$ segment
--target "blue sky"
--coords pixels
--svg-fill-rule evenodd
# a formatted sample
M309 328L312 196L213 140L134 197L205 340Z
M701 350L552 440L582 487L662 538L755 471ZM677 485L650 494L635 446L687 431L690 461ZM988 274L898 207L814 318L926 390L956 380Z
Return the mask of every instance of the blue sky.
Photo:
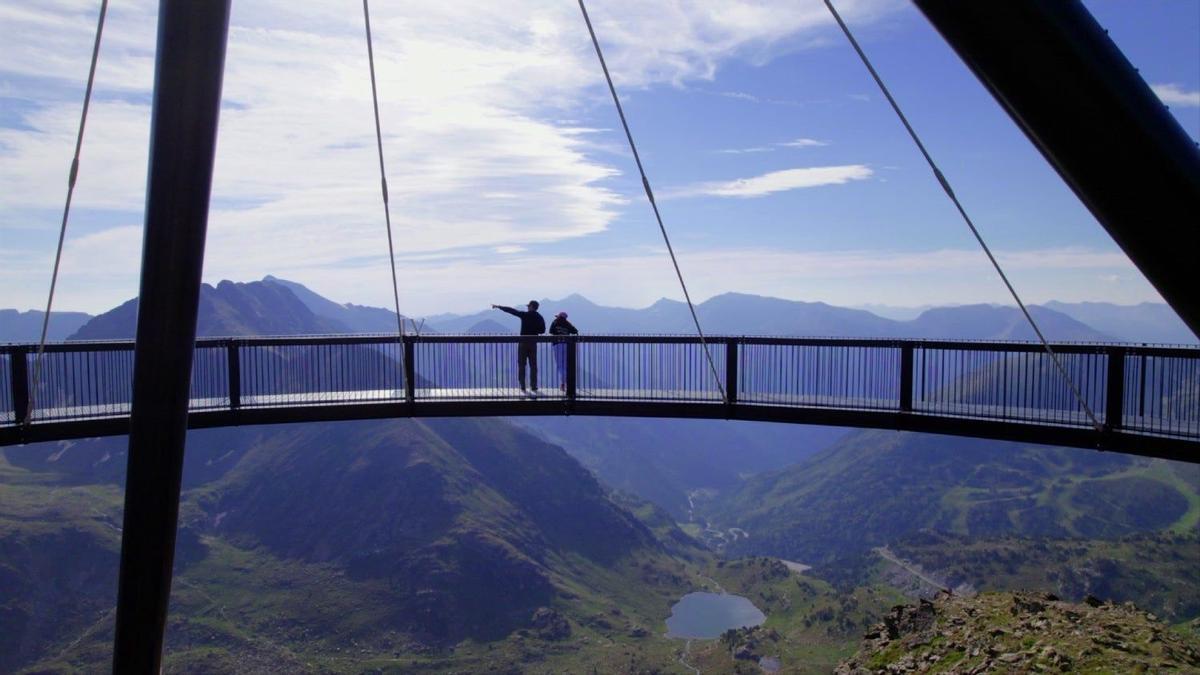
M1005 291L819 0L771 3L595 1L589 6L694 298L735 291L841 304L910 306L1008 301ZM373 18L403 310L417 316L578 292L605 304L644 306L661 297L681 297L575 3L530 0L510 3L376 3ZM355 3L246 2L234 2L205 280L251 280L270 273L300 281L335 300L391 305L361 16ZM1026 299L1133 303L1159 297L916 10L894 0L839 1L838 5ZM4 0L0 10L0 307L43 306L98 3L67 0L32 5ZM136 294L151 85L155 2L114 4L106 30L56 308L99 312ZM1200 3L1184 0L1137 3L1109 0L1086 3L1192 136L1200 138Z

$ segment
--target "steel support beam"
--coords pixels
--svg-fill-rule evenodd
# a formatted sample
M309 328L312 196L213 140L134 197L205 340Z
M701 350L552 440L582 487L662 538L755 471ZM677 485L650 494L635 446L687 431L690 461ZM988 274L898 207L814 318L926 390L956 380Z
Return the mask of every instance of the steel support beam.
M737 402L739 382L739 374L738 370L739 358L739 344L736 338L728 338L725 342L726 371L725 384L726 403L731 406Z
M1125 351L1115 347L1107 355L1106 383L1105 430L1120 430L1123 425L1125 396L1124 392L1125 372Z
M230 0L164 0L160 1L144 235L135 352L120 573L113 662L114 673L159 673L171 583L188 415L187 408L228 27Z
M916 4L1192 331L1200 336L1200 294L1196 293L1195 255L1200 248L1200 150L1079 0L916 0Z
M578 375L578 342L575 336L566 336L566 362L565 366L566 376L566 387L565 391L568 402L573 403L577 397Z
M21 425L28 421L29 411L30 393L27 355L31 352L27 349L15 349L10 354L9 370L10 376L10 394L13 407L15 424Z

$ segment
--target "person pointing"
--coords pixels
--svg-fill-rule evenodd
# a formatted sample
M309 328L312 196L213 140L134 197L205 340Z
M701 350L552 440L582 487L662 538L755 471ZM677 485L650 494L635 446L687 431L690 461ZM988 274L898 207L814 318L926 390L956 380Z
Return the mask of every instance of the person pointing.
M529 370L531 388L536 394L538 386L537 341L526 338L543 334L546 330L546 324L544 319L538 311L539 303L535 300L531 300L527 305L527 311L522 311L506 306L491 304L492 309L498 309L519 318L521 322L520 331L521 338L518 343L517 361L518 367L518 381L522 391L526 390L526 362Z

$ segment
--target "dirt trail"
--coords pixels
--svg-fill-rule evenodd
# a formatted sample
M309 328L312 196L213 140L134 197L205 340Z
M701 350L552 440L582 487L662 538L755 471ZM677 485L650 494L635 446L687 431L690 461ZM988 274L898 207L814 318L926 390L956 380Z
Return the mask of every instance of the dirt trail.
M697 675L701 675L700 669L690 664L686 659L690 652L690 648L692 640L688 639L685 644L685 648L678 660L683 666L693 671Z
M714 579L710 577L703 575L697 575L702 579L706 580L712 584L716 589L718 593L723 595L728 592Z

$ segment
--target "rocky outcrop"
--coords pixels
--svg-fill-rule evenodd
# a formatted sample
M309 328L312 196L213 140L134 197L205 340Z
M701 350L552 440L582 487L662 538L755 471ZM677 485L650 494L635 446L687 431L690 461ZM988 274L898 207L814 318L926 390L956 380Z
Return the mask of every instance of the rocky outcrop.
M531 624L539 637L548 640L562 640L571 636L571 628L568 620L555 610L545 607L540 607L534 613L531 619Z
M836 668L839 675L859 675L869 673L899 673L1084 672L1157 672L1169 669L1200 669L1200 638L1171 630L1153 615L1137 609L1132 603L1116 604L1094 600L1083 604L1063 602L1050 593L988 593L969 598L944 594L916 605L898 606L865 634L861 650Z

